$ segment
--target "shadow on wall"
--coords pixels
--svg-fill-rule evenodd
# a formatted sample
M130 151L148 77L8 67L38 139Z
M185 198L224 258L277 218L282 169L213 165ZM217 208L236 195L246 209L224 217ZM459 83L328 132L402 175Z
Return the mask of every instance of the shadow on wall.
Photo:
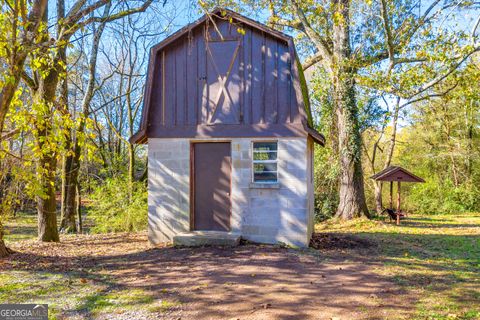
M173 234L189 231L189 145L184 141L164 140L160 141L150 140L149 155L149 176L148 199L148 215L150 239L155 243L159 243L171 240Z
M306 138L283 138L278 140L278 176L280 188L276 189L252 188L248 186L252 182L251 153L251 139L243 139L239 142L233 142L233 157L241 157L238 161L234 158L234 168L232 177L234 201L233 209L239 211L240 218L236 214L232 215L238 218L240 227L245 238L254 241L271 243L280 242L300 246L307 244L308 207L307 172L307 143ZM248 163L247 170L242 164L243 160ZM248 159L244 158L248 155Z

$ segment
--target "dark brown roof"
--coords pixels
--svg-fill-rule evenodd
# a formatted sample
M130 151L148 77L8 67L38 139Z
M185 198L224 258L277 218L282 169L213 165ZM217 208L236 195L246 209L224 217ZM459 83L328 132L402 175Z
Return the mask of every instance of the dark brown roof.
M323 146L325 146L326 139L325 138L323 135L313 128L312 128L307 124L309 123L304 122L304 128L312 139L317 143Z
M423 183L425 180L417 176L405 169L401 167L397 166L390 166L385 169L372 176L371 178L378 181L391 181L414 182L419 182Z
M292 40L292 37L267 26L259 22L246 17L238 13L228 9L216 8L209 13L210 16L222 15L222 13L226 13L229 16L247 25L263 31L270 35L286 42ZM155 51L159 51L167 45L171 43L179 38L194 28L203 23L210 17L206 14L201 17L195 21L183 27L156 45L152 49Z
M325 137L314 129L311 115L308 90L295 49L292 37L227 9L217 8L210 13L184 27L162 41L151 49L142 113L139 130L129 139L133 143L147 143L148 138L271 137L312 137L315 142L324 145ZM212 37L208 30L209 22L215 20L215 28L211 29L221 36L221 40ZM243 36L233 27L232 19L243 27ZM219 82L216 78L223 79L224 83ZM224 45L219 47L221 41Z

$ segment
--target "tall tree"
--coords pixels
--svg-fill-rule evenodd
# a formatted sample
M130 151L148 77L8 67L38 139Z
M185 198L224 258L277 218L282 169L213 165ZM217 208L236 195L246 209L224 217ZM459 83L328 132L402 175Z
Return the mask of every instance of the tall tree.
M476 4L469 2L443 1L435 0L427 5L423 3L399 0L380 0L355 2L348 0L269 1L232 0L219 2L243 11L252 8L257 12L263 9L270 10L269 24L282 30L286 28L293 31L299 41L297 45L305 59L305 68L315 65L324 69L331 82L334 114L335 134L340 171L339 178L339 201L336 217L346 219L368 215L364 192L359 115L357 96L359 86L364 86L399 95L406 100L410 100L422 93L426 93L450 74L471 54L480 49L479 45L475 40L475 28L471 36L460 32L454 35L442 25L441 20L454 21L457 16L464 14L461 10L474 9ZM219 1L201 1L204 6L218 5ZM400 80L401 74L407 74ZM424 64L419 69L418 63Z
M78 177L80 166L80 159L82 148L82 143L86 140L83 136L85 132L86 124L90 111L90 104L93 98L95 91L97 59L100 42L105 26L105 22L110 14L111 6L111 2L104 7L103 20L96 29L93 25L93 35L91 47L90 58L88 64L88 78L86 90L83 97L81 105L81 112L78 125L75 129L75 140L73 144L72 152L67 154L65 161L65 180L62 199L61 229L67 232L73 232L77 231L76 218L78 215L77 210L80 206L76 204L78 185Z
M126 15L107 24L101 23L93 31L92 43L88 46L90 55L85 72L87 83L83 86L84 78L77 85L82 88L80 111L78 115L78 124L75 128L75 140L73 144L72 151L66 158L66 184L61 228L64 230L75 231L75 216L79 216L78 210L79 204L75 203L80 187L79 175L81 164L81 156L85 149L85 142L94 140L87 138L87 123L91 122L98 127L97 119L99 115L104 123L117 138L119 151L122 143L128 150L129 167L128 174L131 187L133 182L135 162L135 151L136 147L128 142L128 138L133 134L138 119L143 93L143 86L148 58L148 49L161 39L161 35L165 33L176 14L167 15L163 10L155 12L155 22L148 14L142 15ZM121 118L120 124L126 123L128 131L124 130L123 125L116 127L111 127L110 116L112 110L120 110ZM104 166L109 166L109 156L104 156L105 152L101 147L99 151L103 158ZM104 32L108 40L107 44L101 45L101 37ZM103 137L99 136L95 144L103 146ZM104 11L104 18L108 19L108 12ZM97 63L102 66L101 70L96 67ZM77 48L83 52L85 48Z
M163 23L153 23L147 18L138 16L134 17L129 16L117 22L115 30L112 30L115 40L115 45L104 50L103 54L104 60L107 64L112 76L107 85L102 88L100 98L101 103L107 105L101 109L106 126L113 134L119 143L123 145L128 159L128 177L130 198L133 191L133 183L135 179L135 167L137 147L128 140L134 132L139 119L144 90L144 85L148 61L148 48L152 47L168 29L172 17L159 20ZM116 100L109 104L104 99L110 99L114 92Z
M1 1L0 24L0 42L1 46L0 53L0 59L4 67L0 83L0 146L2 141L13 133L3 134L4 129L5 119L13 101L19 85L25 62L30 51L38 45L38 33L42 25L41 21L47 6L48 0L38 0L32 1L20 0L12 2L10 1ZM0 257L6 256L9 252L3 240L3 227L0 215Z
M39 233L38 237L40 241L59 241L56 218L55 177L58 153L58 135L54 135L55 122L65 120L57 106L57 88L65 69L61 48L69 44L72 36L79 30L95 22L105 22L113 21L128 15L144 11L150 6L153 0L145 0L137 7L131 8L123 2L117 6L117 11L111 13L108 17L96 16L97 11L112 2L107 0L100 0L90 3L82 0L78 0L73 4L65 17L55 22L60 25L57 36L52 35L45 31L41 34L41 38L50 45L40 48L32 53L33 78L24 72L22 76L29 85L33 93L34 136L36 141L36 148L38 152L37 175L41 191L37 197L37 205ZM44 20L48 19L48 15L44 14Z

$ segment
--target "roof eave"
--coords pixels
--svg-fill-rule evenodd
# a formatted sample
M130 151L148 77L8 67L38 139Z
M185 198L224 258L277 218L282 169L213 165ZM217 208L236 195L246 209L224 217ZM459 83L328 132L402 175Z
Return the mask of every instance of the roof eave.
M306 132L314 141L315 142L324 147L325 145L326 139L324 135L319 132L315 129L311 127L305 122L304 121L303 125Z
M138 131L133 135L129 138L129 142L133 144L145 144L149 141L148 140L145 129L141 129Z

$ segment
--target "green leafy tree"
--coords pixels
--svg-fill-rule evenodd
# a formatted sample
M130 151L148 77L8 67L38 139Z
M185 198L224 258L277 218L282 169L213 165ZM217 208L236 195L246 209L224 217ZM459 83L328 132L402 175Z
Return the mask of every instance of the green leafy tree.
M57 36L52 46L54 52L49 55L51 58L50 63L46 65L42 72L47 76L43 77L40 74L38 86L36 88L36 95L47 107L43 117L45 119L51 119L51 115L55 112L56 95L59 82L65 69L65 61L61 50L55 50L55 48L61 48L69 43L72 36L77 31L93 23L98 22L104 23L118 19L128 15L144 11L149 7L153 0L149 0L140 2L138 7L119 6L116 12L105 9L106 15L101 16L97 16L98 10L102 8L109 8L111 1L101 0L87 4L80 0L73 4L65 17L56 22L59 24ZM37 199L37 208L39 219L39 239L42 241L58 241L58 231L56 225L55 175L59 154L55 148L44 148L43 156L39 160L40 167L49 171L40 174L42 187L46 192L45 196ZM44 146L44 141L48 141L48 137L52 134L57 137L47 124L40 133L37 139L38 144ZM79 129L84 128L85 118L80 119ZM90 94L87 94L87 105L90 98ZM79 134L77 142L82 138ZM41 56L45 55L44 51ZM81 134L83 130L79 130Z
M57 15L56 29L52 30L46 28L49 15L47 11L48 1L32 1L30 15L26 15L27 2L17 1L5 1L2 9L9 15L13 27L4 32L5 43L12 44L13 52L8 46L3 47L12 76L6 78L3 88L5 90L12 87L16 89L21 78L29 88L28 92L31 97L31 104L29 109L19 113L12 113L11 121L32 134L33 140L31 147L36 159L36 200L37 204L39 236L40 241L59 241L56 218L56 201L55 196L57 163L68 141L68 131L73 128L73 121L64 102L59 104L59 85L65 77L66 63L66 50L72 36L79 30L98 21L104 23L146 10L154 0L134 1L139 6L131 6L122 1L106 16L97 15L101 9L110 5L111 1L101 0L90 2L78 0L71 3L66 15ZM11 109L11 100L0 101L0 117L2 128L6 116ZM25 35L21 42L16 41L19 25L24 25ZM57 0L57 8L65 8L65 0ZM28 58L28 68L25 64Z
M270 12L268 22L276 28L293 32L297 39L297 45L306 57L304 69L315 65L324 70L330 84L334 128L330 137L336 144L334 151L337 155L339 172L339 201L335 217L346 219L369 215L365 199L362 159L361 124L359 120L358 88L366 87L397 96L410 103L416 99L420 99L459 67L473 53L479 50L480 46L476 41L478 22L471 33L461 32L452 33L448 27L467 10L474 10L476 5L471 2L443 1L435 0L426 5L422 2L391 0L365 1L333 0L312 0L300 1L294 0L272 1L229 0L225 1L200 1L201 6L208 7L220 5L246 11L253 9L257 12Z
M3 141L16 134L18 130L12 130L4 135L4 126L6 117L12 105L18 102L18 97L20 93L18 89L25 62L31 49L40 45L39 40L39 34L44 26L41 21L47 6L48 0L40 0L30 1L22 0L14 1L2 0L0 4L0 60L2 64L2 70L0 78L0 146L3 146ZM0 212L0 257L6 256L9 252L4 243L3 238L3 232L2 215Z
M453 88L447 94L434 99L422 101L413 105L412 125L401 136L403 143L399 148L398 152L408 154L401 161L407 165L415 165L418 170L426 179L428 183L413 186L407 199L407 203L411 209L426 213L454 213L480 210L480 160L480 91L479 87L471 84L480 82L480 71L478 60L473 59L453 77L446 82L442 87Z

